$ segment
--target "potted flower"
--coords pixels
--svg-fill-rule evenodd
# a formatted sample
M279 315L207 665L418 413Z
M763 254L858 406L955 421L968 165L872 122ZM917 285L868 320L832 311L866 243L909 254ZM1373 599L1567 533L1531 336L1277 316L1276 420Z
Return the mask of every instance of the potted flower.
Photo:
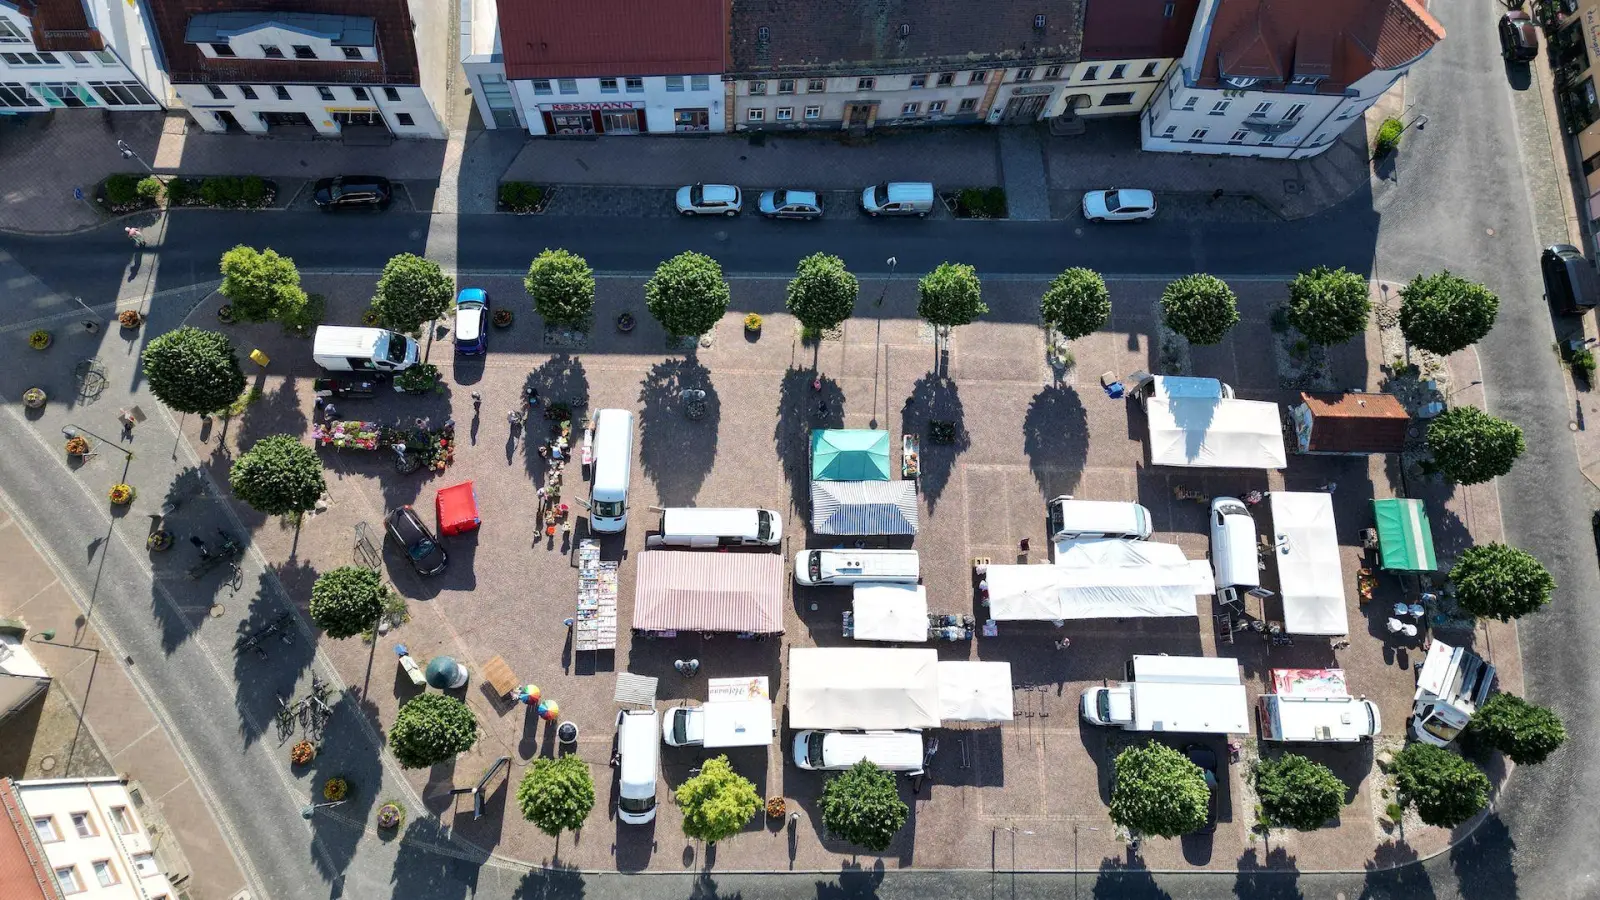
M292 764L297 765L307 765L316 757L316 747L311 741L301 740L292 746L290 755Z
M81 436L75 436L68 439L65 444L65 450L70 456L79 457L87 455L90 451L90 445L87 439Z
M402 371L395 378L395 385L397 389L410 394L422 394L435 389L439 378L439 371L436 366L429 363L421 363Z
M220 323L225 324L231 324L235 321L231 304L223 304L217 311L217 317Z
M759 314L753 313L748 313L743 320L744 327L747 332L758 333L762 327L763 319Z
M327 779L323 787L323 796L326 801L337 802L345 799L350 789L347 779L341 776L335 776Z
M380 829L390 830L398 828L403 824L405 817L405 808L397 801L390 800L382 804L378 810L376 819L377 825Z
M143 317L139 311L131 309L125 310L118 314L118 320L121 327L125 329L136 329L143 323Z
M147 541L147 550L154 552L162 552L170 549L174 540L173 533L164 529L159 529L149 534Z
M33 387L26 390L23 395L24 404L27 408L34 409L42 408L45 404L47 399L47 393L41 388Z
M770 818L778 819L784 817L786 810L786 804L785 799L781 796L775 796L770 798L766 801L765 808L766 815Z
M42 329L36 329L29 335L29 344L32 349L39 350L43 350L49 347L54 339L50 331Z
M501 308L496 310L492 314L492 323L494 327L501 328L506 328L511 326L514 319L513 310Z
M631 313L624 311L617 316L616 321L616 327L619 332L626 333L631 332L634 328L636 323L634 317Z
M133 486L123 483L119 483L112 486L108 493L108 498L113 505L129 505L136 496L136 490Z

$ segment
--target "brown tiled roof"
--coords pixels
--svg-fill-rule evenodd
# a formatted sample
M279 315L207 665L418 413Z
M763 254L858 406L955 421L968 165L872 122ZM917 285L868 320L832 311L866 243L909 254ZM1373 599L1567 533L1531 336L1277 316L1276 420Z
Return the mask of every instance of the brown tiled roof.
M20 4L23 13L28 16L32 24L35 45L39 50L54 51L91 51L104 49L104 42L98 31L90 24L82 0L38 0L30 10L26 3Z
M1301 399L1315 420L1309 450L1316 451L1381 453L1398 453L1403 450L1411 419L1398 399L1387 393L1318 394L1301 393Z
M1078 60L1083 28L1082 0L733 0L729 49L733 72L740 75L910 72L979 67L1036 60L1067 62ZM1035 28L1035 16L1044 15L1044 28Z
M9 900L62 900L42 847L38 843L32 824L9 778L0 778L0 896Z
M725 36L727 32L727 0L498 0L502 50L508 78L588 77L678 75L720 75L725 69Z
M1223 86L1224 76L1249 77L1285 82L1297 75L1322 76L1318 92L1335 93L1377 69L1394 69L1415 59L1445 37L1442 25L1416 0L1219 0L1211 22L1209 43L1205 49L1196 83L1205 87Z
M172 83L327 84L364 84L415 85L419 83L417 58L407 0L148 0L167 62L167 69ZM207 59L196 46L184 41L189 19L196 14L251 11L359 16L372 18L376 22L378 61L366 63L288 59Z
M1200 0L1085 0L1081 59L1086 60L1120 60L1154 58L1176 58L1182 55L1187 43ZM1165 9L1170 2L1173 7L1173 16L1165 16Z

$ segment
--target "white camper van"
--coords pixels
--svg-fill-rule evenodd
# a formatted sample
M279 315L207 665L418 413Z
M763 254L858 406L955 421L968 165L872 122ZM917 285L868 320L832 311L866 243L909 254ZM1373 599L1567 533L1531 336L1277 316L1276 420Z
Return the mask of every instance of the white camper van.
M1256 525L1246 505L1238 499L1227 497L1217 497L1212 501L1210 516L1211 561L1219 597L1226 603L1239 603L1243 593L1260 586L1260 569Z
M590 500L581 502L590 510L590 528L597 533L615 533L625 530L627 523L627 498L630 484L633 449L634 417L630 411L618 409L601 409L596 414L596 428L593 447L593 477Z
M1151 515L1148 509L1138 503L1128 502L1078 500L1069 495L1061 495L1051 500L1047 507L1047 522L1052 541L1116 539L1123 540L1147 540L1152 532Z
M803 585L852 585L861 581L915 583L920 580L919 554L913 550L895 550L839 549L835 550L807 550L799 552L795 557L794 574L797 583Z
M417 364L420 359L420 352L416 341L407 336L377 328L320 325L316 328L313 344L314 361L326 371L397 372Z
M921 774L924 760L923 736L917 731L880 731L850 732L807 730L796 733L793 747L795 764L802 769L834 771L845 770L864 759L887 771Z
M776 546L782 541L782 518L773 510L746 508L661 508L659 533L649 536L646 546L701 548Z
M1381 717L1377 706L1368 699L1349 697L1343 671L1338 669L1275 669L1270 672L1273 691L1258 698L1260 736L1262 740L1285 742L1354 742L1371 738L1381 731Z
M1440 746L1450 745L1465 727L1476 710L1491 694L1497 669L1470 650L1449 646L1435 639L1430 647L1419 674L1410 727L1412 735L1420 741Z
M646 824L656 816L656 787L659 746L657 738L659 733L657 712L653 709L632 709L619 712L617 726L618 777L619 784L618 819L629 824Z
M1090 687L1081 697L1081 716L1091 724L1116 726L1129 731L1228 734L1246 734L1249 730L1249 712L1246 690L1241 681L1238 662L1230 658L1136 656L1128 663L1128 680L1115 685Z

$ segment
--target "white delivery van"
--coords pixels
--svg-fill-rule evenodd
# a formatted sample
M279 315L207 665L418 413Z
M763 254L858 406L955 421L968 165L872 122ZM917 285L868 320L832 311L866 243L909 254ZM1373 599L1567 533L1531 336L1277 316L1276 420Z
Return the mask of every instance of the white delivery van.
M1077 500L1068 494L1051 499L1047 507L1048 528L1052 541L1116 539L1125 540L1146 540L1152 533L1151 515L1148 509L1137 503L1129 502Z
M614 533L623 531L627 524L627 499L631 477L633 449L634 417L630 411L618 409L602 409L597 412L593 450L593 479L590 499L582 502L590 512L590 529L597 533Z
M922 773L924 748L921 733L914 731L878 731L852 732L805 730L797 733L794 742L794 763L802 769L835 771L846 770L864 759L886 770L917 775Z
M321 325L316 328L313 344L314 362L327 371L396 372L417 364L421 358L417 342L408 336L377 328Z
M617 741L619 790L618 819L629 824L644 824L653 820L656 813L656 786L659 745L657 739L659 732L657 712L652 709L619 711L617 723Z
M1439 746L1450 745L1465 727L1476 710L1491 694L1496 676L1496 668L1471 651L1447 645L1435 639L1430 647L1419 675L1410 725L1411 733L1417 740Z
M1264 694L1259 697L1260 733L1261 740L1287 742L1354 742L1371 738L1381 730L1381 719L1377 705L1364 698Z
M802 585L852 585L861 581L915 583L920 580L919 556L915 550L840 550L807 550L799 552L795 558L795 581Z
M1144 373L1137 373L1130 378L1132 387L1142 406L1146 406L1151 398L1176 399L1232 399L1236 396L1233 388L1217 379L1204 377L1151 375Z
M1210 525L1211 559L1218 594L1224 603L1239 603L1243 593L1260 586L1260 569L1256 525L1246 505L1238 499L1227 497L1214 498L1211 506Z
M646 546L704 548L763 546L776 546L782 542L782 520L776 511L750 508L663 508L658 533L649 536Z
M1080 713L1091 724L1116 726L1129 731L1228 734L1246 734L1249 730L1249 707L1237 660L1228 658L1136 656L1127 664L1128 680L1115 685L1090 687L1082 693Z
M861 195L861 207L869 216L892 215L906 215L925 216L933 209L934 187L930 182L886 182L864 188Z

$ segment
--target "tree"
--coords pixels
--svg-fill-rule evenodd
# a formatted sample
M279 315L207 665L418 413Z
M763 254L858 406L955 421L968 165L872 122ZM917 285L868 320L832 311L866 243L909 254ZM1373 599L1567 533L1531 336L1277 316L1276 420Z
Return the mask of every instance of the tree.
M302 314L308 296L301 287L299 274L291 258L281 256L272 250L259 251L239 244L222 255L220 267L223 278L219 291L229 301L233 318L240 322L292 321Z
M1401 301L1399 321L1403 335L1411 345L1440 356L1446 356L1479 341L1491 330L1497 316L1499 298L1482 285L1468 281L1445 270L1429 276L1418 275L1400 291Z
M557 758L537 757L525 773L518 787L516 798L523 816L545 834L557 838L563 830L577 831L581 827L595 804L595 787L588 765L578 756L570 755Z
M563 249L545 249L531 263L524 281L525 290L532 297L536 311L548 322L553 324L584 325L588 323L594 308L596 287L593 272L584 258Z
M1343 805L1346 791L1344 783L1326 766L1292 753L1273 759L1262 759L1257 763L1254 775L1257 794L1264 814L1271 824L1303 831L1311 831L1320 828L1329 820L1338 816Z
M823 253L815 253L802 259L797 266L796 275L787 285L786 307L803 326L819 333L837 326L852 315L859 291L858 279L845 266L839 257Z
M186 326L159 336L150 342L143 354L143 373L156 397L170 408L181 413L207 415L226 408L244 391L246 381L230 338L220 333Z
M1074 267L1065 270L1054 279L1041 298L1041 313L1044 323L1066 340L1074 340L1089 335L1105 325L1111 313L1110 295L1103 279L1098 273L1086 268Z
M425 323L437 319L449 309L453 300L454 286L452 279L433 261L408 253L403 253L390 259L384 266L371 307L383 327L402 332L415 332Z
M1290 324L1314 344L1329 345L1344 343L1363 333L1369 321L1371 306L1367 279L1344 268L1332 269L1325 266L1317 266L1296 276L1288 285L1289 297L1288 316Z
M1458 558L1450 572L1450 580L1454 587L1456 600L1460 607L1474 616L1508 621L1538 610L1547 604L1556 585L1552 576L1537 559L1525 551L1502 544L1492 543L1468 548Z
M1205 274L1193 274L1178 279L1168 284L1164 290L1160 301L1166 326L1195 345L1211 345L1219 343L1227 333L1239 320L1235 293L1221 279Z
M646 305L649 311L672 337L699 336L710 331L727 311L731 295L719 264L709 256L693 252L684 252L662 263L645 286Z
M895 834L904 826L910 811L900 797L894 775L863 759L849 769L830 779L824 788L821 800L823 825L828 832L873 852L882 852L888 848Z
M1519 765L1541 763L1565 742L1567 735L1564 723L1552 710L1529 702L1511 693L1496 693L1477 709L1471 718L1467 731L1470 739L1500 751Z
M1109 810L1112 821L1136 832L1170 838L1196 831L1205 825L1209 808L1209 790L1203 771L1177 750L1151 741L1145 745L1129 747L1118 754L1113 765L1115 772Z
M945 262L920 279L918 285L918 314L922 319L939 328L947 328L968 324L990 311L981 298L981 284L973 267L965 264Z
M733 771L726 754L704 762L700 773L676 789L675 796L683 814L682 831L689 837L712 843L737 834L749 823L761 806L761 800L752 781Z
M235 460L230 471L230 485L235 495L256 510L267 515L290 515L312 509L326 489L321 462L314 450L291 435L277 435L261 439Z
M334 639L342 639L364 633L374 628L390 593L377 571L361 566L344 566L321 574L313 585L310 600L310 614L313 621Z
M1432 455L1434 467L1450 481L1466 485L1484 483L1509 472L1515 461L1526 448L1522 430L1513 423L1494 417L1475 407L1462 406L1448 409L1429 424L1426 443Z
M472 748L478 737L478 723L470 708L457 699L441 694L424 693L412 698L401 707L389 732L389 745L399 763L406 768L425 768L445 761Z
M1486 805L1490 786L1488 778L1472 763L1438 746L1414 742L1395 757L1393 766L1402 802L1415 808L1424 824L1442 827L1453 827L1465 821Z

